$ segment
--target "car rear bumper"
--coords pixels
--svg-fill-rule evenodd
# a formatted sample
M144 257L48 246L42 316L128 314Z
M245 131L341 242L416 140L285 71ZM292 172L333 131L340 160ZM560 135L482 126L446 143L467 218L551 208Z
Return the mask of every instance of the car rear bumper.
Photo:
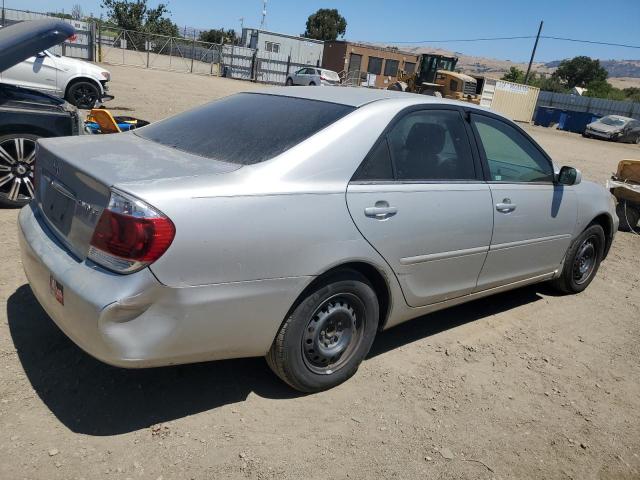
M127 368L158 366L230 358L264 355L268 351L282 321L298 295L309 282L311 277L297 277L179 288L163 286L147 268L131 275L114 274L86 261L79 261L66 250L39 219L37 207L28 205L19 214L19 236L23 267L34 294L43 308L65 334L86 352L106 363ZM62 285L64 303L59 302L51 290L51 277Z

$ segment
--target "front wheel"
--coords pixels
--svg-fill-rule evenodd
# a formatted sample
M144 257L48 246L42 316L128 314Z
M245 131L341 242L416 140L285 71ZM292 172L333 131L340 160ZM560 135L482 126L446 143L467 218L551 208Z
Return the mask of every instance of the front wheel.
M22 133L0 135L0 205L8 207L21 207L28 203L34 196L34 165L37 135Z
M293 86L293 82L291 78L287 78L286 82L285 83L286 86Z
M100 92L98 87L94 83L86 81L79 81L70 86L67 92L65 99L70 103L80 109L92 109L100 98Z
M309 86L316 86L316 83L312 81L309 83Z
M570 294L582 292L586 289L596 275L604 253L605 243L605 236L603 228L599 225L591 225L580 235L567 252L564 263L562 272L560 277L552 281L552 285L561 292Z
M379 314L379 305L375 292L366 278L354 271L344 271L333 275L315 289L306 295L282 325L266 357L267 362L273 371L284 381L295 389L304 392L315 392L328 389L338 385L350 378L354 374L369 351L377 330Z

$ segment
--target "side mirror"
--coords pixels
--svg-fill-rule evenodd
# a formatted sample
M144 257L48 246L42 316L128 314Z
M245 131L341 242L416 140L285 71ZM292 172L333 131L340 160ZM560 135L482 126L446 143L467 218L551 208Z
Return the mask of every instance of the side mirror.
M580 183L582 178L581 171L575 168L567 166L563 166L557 176L557 183L568 186L572 185L576 185Z
M39 52L35 55L37 59L38 58L42 58L46 57L46 54L43 52Z

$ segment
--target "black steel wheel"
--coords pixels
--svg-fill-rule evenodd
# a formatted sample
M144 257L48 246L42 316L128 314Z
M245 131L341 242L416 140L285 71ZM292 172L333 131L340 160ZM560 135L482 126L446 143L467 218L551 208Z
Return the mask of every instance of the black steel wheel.
M12 134L0 136L0 205L12 207L20 207L28 203L34 197L34 173L36 146L36 142L39 137L35 135L26 134Z
M100 98L100 92L98 86L91 82L85 81L80 81L71 85L68 89L66 97L65 97L68 102L80 109L90 109L94 107Z
M593 279L597 272L604 253L605 245L605 236L603 228L600 225L594 224L588 227L576 240L569 249L565 257L563 269L559 278L553 280L552 284L559 290L565 293L579 293L586 289Z
M291 314L283 323L266 358L271 369L283 380L295 389L304 392L314 392L331 388L345 381L353 375L369 351L377 330L379 313L378 299L367 279L357 272L348 270L335 273L303 296Z

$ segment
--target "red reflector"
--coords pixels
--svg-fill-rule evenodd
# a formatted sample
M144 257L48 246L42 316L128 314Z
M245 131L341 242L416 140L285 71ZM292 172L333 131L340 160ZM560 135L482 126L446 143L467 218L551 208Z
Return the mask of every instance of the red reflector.
M141 218L114 212L105 209L96 227L90 244L100 250L125 259L149 263L158 259L169 247L175 235L175 228L172 222L166 217L154 218Z

